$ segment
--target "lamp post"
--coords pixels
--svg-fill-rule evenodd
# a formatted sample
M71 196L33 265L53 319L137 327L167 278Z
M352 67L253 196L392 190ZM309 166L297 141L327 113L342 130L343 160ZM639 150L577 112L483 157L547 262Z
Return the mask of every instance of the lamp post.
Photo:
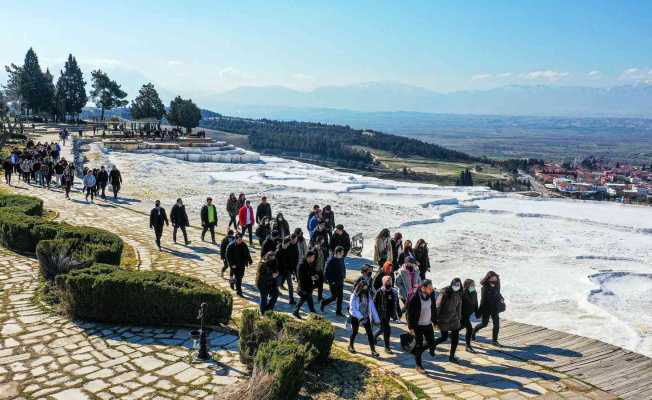
M202 360L207 360L210 358L207 347L207 338L206 331L204 327L205 311L206 307L206 303L201 303L197 319L201 320L200 321L200 332L199 345L199 349L197 357Z

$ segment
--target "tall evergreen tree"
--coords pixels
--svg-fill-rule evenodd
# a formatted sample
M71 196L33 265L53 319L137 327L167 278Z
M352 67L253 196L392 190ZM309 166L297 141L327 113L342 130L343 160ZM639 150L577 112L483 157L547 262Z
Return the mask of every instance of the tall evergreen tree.
M44 75L40 67L37 55L31 47L27 52L25 56L24 64L20 70L20 94L27 107L34 113L45 110L46 106L43 95L46 91L46 84Z
M12 63L12 64L5 66L5 70L7 74L7 82L5 85L5 98L12 100L21 100L22 97L20 85L22 72L22 67Z
M56 90L56 99L58 112L63 115L75 115L79 114L88 101L88 98L85 89L86 83L83 78L83 74L75 58L70 54L65 64L57 83Z
M170 104L170 109L167 116L169 122L174 125L184 127L189 132L193 128L198 126L201 119L201 111L191 99L184 100L178 95Z
M137 97L131 103L131 116L136 119L153 118L159 120L165 115L165 107L152 83L149 83L142 86Z
M46 112L47 114L51 116L56 114L56 106L55 97L56 89L54 85L53 78L52 74L50 72L48 68L43 76L44 81L43 90L43 97L42 101L43 107L42 111Z
M120 85L115 81L110 79L106 73L98 69L92 72L92 89L90 94L97 107L101 108L101 120L104 120L104 114L105 110L109 110L116 107L122 107L128 104L128 101L124 99L127 97L127 93L122 90Z

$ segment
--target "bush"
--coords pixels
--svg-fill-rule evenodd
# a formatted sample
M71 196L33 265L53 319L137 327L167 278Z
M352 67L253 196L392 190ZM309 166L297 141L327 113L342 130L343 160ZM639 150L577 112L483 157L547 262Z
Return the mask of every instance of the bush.
M33 197L27 196L0 194L0 243L4 246L15 251L31 254L37 253L37 246L41 241L52 240L59 240L59 242L43 245L40 249L39 259L49 263L41 266L41 270L47 272L49 279L55 277L49 272L64 271L68 268L62 264L64 259L70 258L73 265L90 265L87 261L119 265L124 242L118 236L105 230L89 227L80 227L62 223L51 222L43 218L43 204L41 200ZM71 239L75 242L61 242Z
M268 312L261 318L257 309L248 309L243 311L240 332L240 358L243 363L251 366L256 356L258 348L263 344L276 339L286 339L304 345L306 349L305 356L308 366L314 366L328 360L334 339L334 329L330 322L319 316L313 314L306 320L302 321L294 320L283 314L279 313Z
M112 265L95 264L89 268L73 270L65 274L56 276L55 282L61 293L63 303L71 315L76 318L112 323L163 324L197 324L197 313L201 303L206 302L206 324L225 324L231 319L232 305L232 298L229 293L206 284L196 279L168 272L156 271L132 271L122 270Z
M66 273L74 269L88 268L94 261L92 255L79 255L80 249L85 248L78 239L62 239L60 240L41 240L36 247L36 251L39 262L40 271L43 277L49 281L53 280L56 276L62 273Z
M254 370L251 381L254 386L258 384L264 383L264 388L259 388L256 392L261 400L292 400L296 399L299 392L304 381L304 367L305 361L304 357L305 347L289 339L287 340L278 340L270 341L261 345L256 356Z

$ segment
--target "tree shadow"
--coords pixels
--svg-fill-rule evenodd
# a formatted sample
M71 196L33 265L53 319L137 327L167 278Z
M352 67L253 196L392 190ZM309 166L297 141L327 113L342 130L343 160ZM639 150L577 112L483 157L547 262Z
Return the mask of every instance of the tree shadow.
M161 252L165 252L180 258L192 260L202 260L201 256L193 253L181 252L177 250L165 246L161 246Z
M555 356L571 358L578 358L583 357L582 353L570 349L560 348L539 344L535 344L519 346L508 345L503 343L501 347L493 348L484 348L486 354L496 357L507 359L515 358L535 362L547 362L549 363L557 361L549 356ZM492 341L483 337L477 337L476 342L490 345Z

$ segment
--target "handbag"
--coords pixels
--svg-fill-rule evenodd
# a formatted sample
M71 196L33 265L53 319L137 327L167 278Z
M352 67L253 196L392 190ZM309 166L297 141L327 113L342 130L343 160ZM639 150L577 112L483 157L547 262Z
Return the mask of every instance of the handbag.
M504 298L503 298L501 294L500 299L500 301L499 301L497 309L498 313L501 313L506 311L506 306Z
M401 348L406 352L412 352L414 349L416 345L416 338L412 335L409 333L405 333L400 335L400 340Z

